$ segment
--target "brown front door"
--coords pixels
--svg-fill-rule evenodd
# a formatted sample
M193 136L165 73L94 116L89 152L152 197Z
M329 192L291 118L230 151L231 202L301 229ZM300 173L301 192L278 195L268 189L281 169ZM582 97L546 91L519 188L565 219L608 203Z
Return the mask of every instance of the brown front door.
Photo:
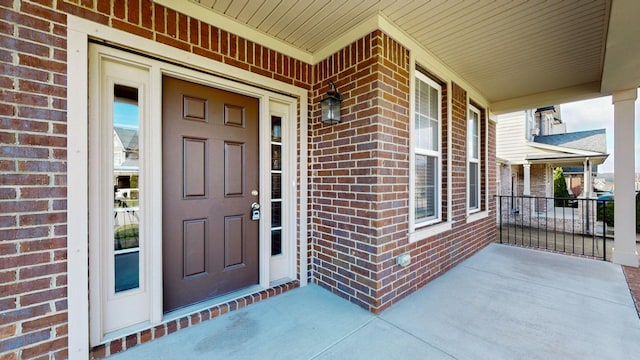
M259 199L251 191L259 189L258 136L258 99L165 76L163 82L163 258L164 306L165 312L258 283L259 275L259 222L251 220L251 204Z

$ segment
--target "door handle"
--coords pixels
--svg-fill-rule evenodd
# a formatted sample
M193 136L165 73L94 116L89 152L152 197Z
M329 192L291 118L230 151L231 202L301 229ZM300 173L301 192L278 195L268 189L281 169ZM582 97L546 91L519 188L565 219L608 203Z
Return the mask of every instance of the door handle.
M260 206L257 202L253 202L251 205L251 220L258 221L256 220L260 220Z

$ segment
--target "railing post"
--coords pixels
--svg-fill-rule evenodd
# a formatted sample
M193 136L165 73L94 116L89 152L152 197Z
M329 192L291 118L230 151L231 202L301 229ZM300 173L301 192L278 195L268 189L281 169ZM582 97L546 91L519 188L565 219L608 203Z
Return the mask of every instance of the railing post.
M603 242L603 260L606 261L606 235L607 231L606 212L606 206L607 202L605 199L602 204L602 210L603 230L602 238Z
M502 219L503 215L502 210L502 196L499 195L498 197L499 201L499 211L500 215L499 222L500 242L501 245L503 243L502 232Z

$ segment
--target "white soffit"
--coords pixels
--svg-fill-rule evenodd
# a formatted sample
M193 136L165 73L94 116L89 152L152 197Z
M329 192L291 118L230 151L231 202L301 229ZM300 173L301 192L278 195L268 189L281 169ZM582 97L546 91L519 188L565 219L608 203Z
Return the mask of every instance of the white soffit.
M288 0L181 0L197 4L248 28L297 49L302 54L321 53L335 41L379 13L394 24L477 89L491 102L510 102L511 106L519 102L514 99L530 97L527 103L535 100L536 94L551 94L563 89L577 89L578 93L568 92L567 97L580 98L592 96L593 84L601 81L611 0L569 1L515 0L511 1L465 0L400 1L396 0L320 0L309 1ZM582 92L588 84L589 92Z

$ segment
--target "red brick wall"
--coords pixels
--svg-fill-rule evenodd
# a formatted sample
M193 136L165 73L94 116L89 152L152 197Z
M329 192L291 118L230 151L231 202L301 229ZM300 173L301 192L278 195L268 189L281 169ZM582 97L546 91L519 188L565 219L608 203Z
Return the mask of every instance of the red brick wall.
M317 104L329 88L329 79L335 83L344 100L342 104L342 124L326 125L320 122L319 106L314 105L311 118L312 174L312 229L314 280L335 293L366 308L377 301L374 291L379 288L378 275L383 258L379 258L380 248L388 246L406 233L408 202L408 118L409 62L408 51L380 31L375 31L316 65L315 70L314 95L309 103Z
M335 82L344 99L342 110L343 123L336 125L322 125L318 107L313 108L311 121L312 171L311 183L313 263L314 281L338 295L377 313L409 294L494 240L495 236L495 218L493 214L473 223L467 223L467 158L466 154L467 92L456 84L452 83L452 126L443 128L443 173L451 172L452 230L427 239L409 243L408 204L409 172L409 74L408 51L381 31L376 31L321 62L315 69L313 105L317 103L329 88L328 80ZM492 123L489 130L490 142L484 144L483 156L489 156L489 163L495 163L495 127ZM411 265L405 268L396 265L396 256L409 252L413 260ZM489 177L489 184L495 183L495 168L489 171L482 167L483 177ZM451 140L451 169L447 168L447 140ZM447 92L445 83L442 105L446 125ZM494 195L494 187L490 186L482 192ZM444 214L449 194L443 196ZM448 180L445 176L442 189L446 189ZM492 213L496 206L485 204ZM371 45L371 51L367 51L366 43Z
M95 0L58 1L46 0L22 1L0 0L0 160L0 297L0 359L32 358L48 354L60 359L67 356L67 329L66 172L66 111L67 107L66 74L66 14L72 14L102 24L309 90L311 86L311 66L222 30L146 0L99 1Z
M547 164L532 164L530 168L530 187L531 195L536 196L543 197L547 196L546 192L547 170ZM524 171L519 171L522 173ZM522 166L519 167L522 169Z
M0 0L0 145L0 330L0 359L67 357L66 166L66 28L67 14L71 14L306 89L309 93L309 173L310 273L319 284L373 312L381 311L434 278L494 239L495 223L493 215L472 224L466 224L466 179L466 92L454 83L452 90L454 120L452 128L443 130L443 146L451 136L452 166L447 168L447 147L443 154L443 173L452 172L452 230L434 237L408 243L409 132L409 51L382 32L374 31L314 67L147 0L56 0ZM320 124L318 103L328 89L328 80L333 80L344 97L342 124L330 126ZM412 253L413 263L405 269L395 265L395 256L406 252ZM489 164L495 163L495 125L490 122ZM489 197L494 194L495 168L489 165ZM443 114L447 114L447 89L443 89ZM444 215L449 194L443 196ZM125 348L129 344L128 339L119 339ZM136 335L143 342L146 331ZM491 200L488 210L496 211Z
M452 230L424 239L409 243L407 235L397 240L394 247L387 249L389 255L387 260L381 264L380 278L382 286L377 293L379 300L379 306L371 306L370 311L379 312L418 289L470 256L491 242L495 241L495 203L490 200L488 206L489 214L486 218L471 223L467 223L466 212L466 160L466 133L467 111L466 90L452 82L452 129L443 130L443 141L447 141L446 136L451 136ZM488 164L495 163L495 124L489 123ZM488 193L490 198L495 194L495 168L490 166L486 174L489 179ZM412 260L411 264L405 268L396 265L396 257L404 253L410 253Z
M0 281L0 351L7 359L30 358L49 353L59 357L66 357L67 330L66 195L66 38L65 17L56 14L39 5L26 2L2 1L0 5L1 18L0 25L0 156ZM11 352L22 347L21 353ZM22 9L13 9L14 3Z

